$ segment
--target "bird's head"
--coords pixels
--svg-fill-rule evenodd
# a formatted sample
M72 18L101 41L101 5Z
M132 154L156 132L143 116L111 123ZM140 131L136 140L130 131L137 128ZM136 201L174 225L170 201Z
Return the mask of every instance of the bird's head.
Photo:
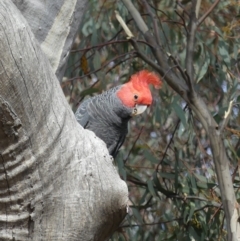
M152 96L151 92L149 88L149 84L153 84L155 88L160 88L162 84L162 82L158 76L154 73L146 70L143 70L131 76L130 80L121 87L117 93L117 95L124 105L129 108L132 108L132 116L137 115L143 113L152 102Z

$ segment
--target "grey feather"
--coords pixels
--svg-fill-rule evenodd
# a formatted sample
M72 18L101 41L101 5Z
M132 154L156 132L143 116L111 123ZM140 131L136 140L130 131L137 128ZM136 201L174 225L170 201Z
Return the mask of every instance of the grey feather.
M116 95L117 92L121 86L117 86L101 94L86 100L80 104L75 114L77 121L85 128L91 130L100 138L106 143L108 149L110 154L114 157L117 155L119 149L122 145L124 141L128 131L128 122L131 116L132 109L127 107L123 105L121 101Z

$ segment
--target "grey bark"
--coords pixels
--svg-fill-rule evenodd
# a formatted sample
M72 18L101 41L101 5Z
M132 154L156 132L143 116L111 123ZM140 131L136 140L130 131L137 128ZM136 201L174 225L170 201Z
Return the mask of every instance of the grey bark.
M80 21L86 9L88 1L86 0L61 0L55 1L49 0L45 1L37 0L12 0L21 12L27 21L31 28L36 38L40 44L42 49L48 57L54 71L61 82L65 69L71 47L78 29Z
M91 132L83 129L77 122L63 94L51 65L36 40L27 22L12 2L8 0L1 0L0 5L0 50L1 54L0 63L0 240L69 240L104 240L115 230L125 215L128 198L126 184L120 178L115 168L104 143Z

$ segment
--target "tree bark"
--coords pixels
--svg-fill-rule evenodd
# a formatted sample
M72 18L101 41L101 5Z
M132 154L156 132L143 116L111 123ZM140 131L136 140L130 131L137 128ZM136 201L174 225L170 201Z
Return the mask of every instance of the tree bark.
M63 0L53 1L49 0L45 1L37 0L12 0L17 7L25 18L30 26L33 33L40 44L42 49L47 56L56 75L60 81L61 81L65 71L66 64L72 45L75 36L78 31L80 21L86 9L88 1L86 0Z
M14 4L8 0L1 0L0 5L0 50L1 54L0 63L0 212L0 240L84 240L104 240L114 231L126 214L127 201L128 201L126 184L120 178L104 143L95 136L93 132L82 129L76 120L63 94L56 77L47 58L43 53L28 24Z

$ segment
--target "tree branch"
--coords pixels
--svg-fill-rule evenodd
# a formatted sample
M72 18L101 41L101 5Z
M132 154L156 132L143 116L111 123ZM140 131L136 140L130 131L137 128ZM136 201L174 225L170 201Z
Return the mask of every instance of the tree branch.
M79 240L83 241L90 240L105 240L119 225L126 214L126 209L128 201L128 194L126 183L122 181L117 173L105 144L90 131L83 129L78 123L64 95L54 72L47 58L33 34L26 20L11 0L0 0L0 50L1 54L0 65L0 170L1 182L0 209L1 224L0 229L0 240L17 240L21 241L44 240L66 240L70 241ZM34 4L39 1L30 1ZM56 18L55 24L59 23Z
M185 60L186 70L189 77L189 81L187 81L187 83L190 89L193 90L192 84L193 85L194 74L193 63L193 59L195 43L195 37L197 25L196 22L197 20L196 11L198 11L197 6L198 8L199 2L201 0L193 0L192 3L192 5L189 23L189 30L187 36L187 41L186 58Z
M221 0L215 0L215 2L213 4L207 11L197 22L197 26L199 26L206 18L213 10L218 4L220 1Z

